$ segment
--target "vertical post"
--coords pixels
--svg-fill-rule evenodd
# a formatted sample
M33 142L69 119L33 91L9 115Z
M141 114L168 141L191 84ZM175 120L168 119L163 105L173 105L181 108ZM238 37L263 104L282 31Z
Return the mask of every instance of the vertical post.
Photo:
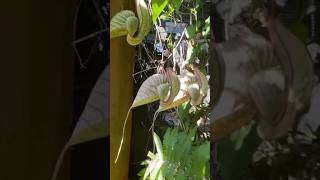
M121 140L123 124L126 117L127 112L132 102L132 94L133 80L132 76L134 67L135 49L134 47L128 45L125 37L118 37L120 38L111 39L110 42L110 175L111 173L110 180L128 180L129 164L130 145L131 135L131 118L129 118L126 130L125 137L123 144L122 150L119 158L117 164L115 164L115 160ZM133 9L133 1L129 1L111 0L111 4L110 8L111 12L111 18L118 12L125 9Z

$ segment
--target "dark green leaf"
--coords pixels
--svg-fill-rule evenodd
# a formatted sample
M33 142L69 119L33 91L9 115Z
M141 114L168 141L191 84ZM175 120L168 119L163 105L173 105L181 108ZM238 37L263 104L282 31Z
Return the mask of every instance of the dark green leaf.
M166 14L167 17L171 16L171 14L175 11L179 11L179 9L182 3L182 0L171 0L168 5L168 8L169 10Z
M186 37L189 39L193 38L194 36L197 32L199 28L199 26L202 24L199 22L196 23L191 25L186 28Z

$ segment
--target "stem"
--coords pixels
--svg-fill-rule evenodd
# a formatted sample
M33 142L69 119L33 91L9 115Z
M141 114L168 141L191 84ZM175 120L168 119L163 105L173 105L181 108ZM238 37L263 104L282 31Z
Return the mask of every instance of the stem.
M114 163L116 164L118 160L122 149L123 143L125 136L125 132L127 121L129 117L131 111L133 107L130 107L127 113L127 114L123 127L122 132L122 136L121 141L119 146L117 155Z

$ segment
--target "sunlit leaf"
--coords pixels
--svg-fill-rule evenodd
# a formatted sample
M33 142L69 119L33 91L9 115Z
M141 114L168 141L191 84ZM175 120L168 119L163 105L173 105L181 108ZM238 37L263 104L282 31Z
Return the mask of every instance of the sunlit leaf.
M203 37L207 37L210 33L210 17L209 17L205 20L205 24L202 31L202 35Z
M122 132L122 137L119 148L116 158L115 163L117 162L120 155L125 135L127 121L129 117L130 112L132 108L150 103L160 99L160 105L158 109L154 115L153 121L153 125L159 113L160 112L178 106L172 106L176 104L173 102L180 90L180 81L178 77L175 73L171 68L166 68L166 74L155 74L145 80L139 89L134 101L127 113L126 119L125 119ZM169 82L170 86L167 86ZM166 95L168 92L168 96Z
M157 154L157 159L155 159L147 165L149 169L152 163L153 170L150 171L148 175L145 174L145 177L151 176L150 174L154 174L149 178L152 179L156 178L159 179L182 179L180 180L189 179L203 179L208 176L209 171L207 171L209 166L210 152L210 143L208 142L201 143L198 145L194 144L194 139L196 132L196 127L190 130L182 131L177 128L172 129L170 128L165 132L162 148L164 150L158 150L158 147L160 147L160 138L154 135L156 143L158 143L157 152L163 152L163 157L165 157L165 161L161 165L156 163L162 162L159 157L162 156Z
M157 152L159 156L159 158L162 162L164 160L163 158L162 145L161 141L159 137L155 132L153 135L153 138L156 146Z
M210 160L210 143L208 142L205 143L199 146L195 146L192 151L192 163L193 161L190 171L194 178L195 179L200 179L205 176L205 172L204 170L206 167L207 162Z
M159 159L156 161L156 163L154 169L152 170L150 176L150 180L158 180L158 177L160 173L160 170L163 164L163 161Z
M154 74L145 80L139 89L137 94L132 105L132 107L135 107L147 104L155 101L159 99L158 91L157 88L160 84L164 84L166 83L165 76L160 74Z
M153 23L156 23L157 18L158 18L164 9L167 5L169 1L170 0L152 0L152 19Z

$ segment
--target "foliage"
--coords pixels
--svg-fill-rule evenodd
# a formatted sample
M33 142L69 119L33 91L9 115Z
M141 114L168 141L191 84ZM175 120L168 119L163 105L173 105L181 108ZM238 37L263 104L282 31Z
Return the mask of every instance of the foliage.
M181 131L177 128L172 129L168 128L165 134L163 141L163 146L159 137L154 133L154 140L156 147L157 151L156 155L149 151L148 155L149 159L141 163L147 167L141 171L139 175L140 175L142 179L148 179L152 180L157 179L175 179L179 180L190 179L190 180L207 179L209 178L209 170L210 148L210 143L206 141L204 142L199 142L195 140L196 128L194 128L188 131Z

